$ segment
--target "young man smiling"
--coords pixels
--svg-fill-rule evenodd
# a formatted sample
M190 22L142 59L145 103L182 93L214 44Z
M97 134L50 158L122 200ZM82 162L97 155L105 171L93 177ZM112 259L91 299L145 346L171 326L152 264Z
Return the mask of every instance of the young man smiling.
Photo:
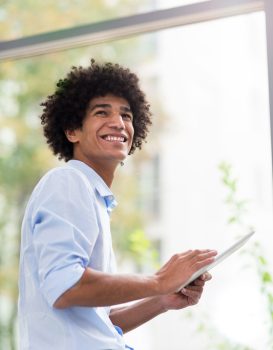
M109 187L111 186L115 170L120 162L126 158L131 149L134 135L133 120L133 115L128 103L124 98L115 96L111 94L103 96L95 97L91 100L83 123L82 128L73 130L66 130L66 135L69 141L74 145L73 154L73 158L80 160L89 166L101 176Z
M196 271L214 260L216 252L209 250L195 250L176 254L152 276L122 275L116 272L110 229L109 216L116 203L110 188L117 168L123 160L141 146L147 135L151 119L151 113L144 94L139 88L137 76L121 66L109 63L99 65L92 60L89 68L74 67L65 79L59 81L55 93L47 98L41 118L46 139L54 154L67 161L64 166L51 170L39 181L30 198L23 221L20 262L20 293L19 302L20 350L40 349L77 350L123 350L127 348L122 337L122 332L128 332L167 310L183 308L197 303L201 296L204 284L212 277L207 273L179 292L179 287ZM112 307L130 301L137 301L123 307Z

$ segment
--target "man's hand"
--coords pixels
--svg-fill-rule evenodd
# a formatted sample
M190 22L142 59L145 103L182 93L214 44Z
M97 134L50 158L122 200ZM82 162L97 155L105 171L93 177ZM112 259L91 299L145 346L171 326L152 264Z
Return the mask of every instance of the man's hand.
M156 273L156 277L159 288L159 294L163 295L175 293L195 272L213 262L217 253L215 250L195 250L177 254L176 254Z
M161 298L162 304L165 310L165 311L172 310L176 310L184 308L193 305L197 304L202 295L203 289L205 282L209 281L212 277L209 273L206 272L188 286L183 288L180 292L163 296Z

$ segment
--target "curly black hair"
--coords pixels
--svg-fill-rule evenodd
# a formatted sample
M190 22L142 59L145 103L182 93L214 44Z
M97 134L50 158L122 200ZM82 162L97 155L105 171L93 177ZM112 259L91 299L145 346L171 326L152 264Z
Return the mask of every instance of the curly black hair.
M57 84L57 89L53 95L49 95L45 101L40 104L44 107L41 117L41 122L47 143L54 153L59 159L70 160L73 156L73 144L69 142L65 134L65 130L73 130L81 128L91 99L95 97L104 96L109 93L127 100L133 113L133 121L134 133L133 142L129 154L132 154L136 148L141 148L142 142L146 139L149 125L151 125L151 117L150 106L146 100L145 94L140 90L138 77L128 69L116 64L110 63L98 64L92 58L90 66L86 68L73 66L71 70L64 79L60 79Z

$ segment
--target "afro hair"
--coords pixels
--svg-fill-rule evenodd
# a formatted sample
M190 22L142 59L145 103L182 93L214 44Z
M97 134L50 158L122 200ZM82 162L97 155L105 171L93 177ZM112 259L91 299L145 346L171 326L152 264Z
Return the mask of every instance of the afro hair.
M54 94L48 96L46 100L40 104L43 106L43 112L41 116L41 122L47 143L54 153L58 158L67 161L73 158L73 144L69 142L65 134L65 130L73 130L81 128L90 102L95 97L103 96L110 94L127 99L133 114L133 121L134 133L133 142L129 154L132 154L136 148L140 149L147 136L149 124L151 126L151 116L150 107L146 100L145 94L140 90L138 77L128 69L123 67L118 64L109 63L99 64L92 59L90 64L87 68L79 67L73 67L66 77L58 81L56 90Z

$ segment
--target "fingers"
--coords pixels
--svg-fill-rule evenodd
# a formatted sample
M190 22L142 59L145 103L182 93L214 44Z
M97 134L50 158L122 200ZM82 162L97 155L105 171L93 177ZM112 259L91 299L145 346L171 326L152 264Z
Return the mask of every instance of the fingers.
M187 254L183 253L190 259L197 260L203 260L214 257L217 255L217 251L216 250L206 249L202 250L196 249L197 250L192 250L185 253Z
M168 294L177 291L181 285L182 285L198 270L203 267L208 265L214 261L214 257L218 254L213 250L205 249L203 250L191 250L186 252L180 253L173 255L169 261L164 265L160 269L155 275L157 281L159 293L164 294ZM200 282L196 284L202 286L201 280L200 278ZM209 278L208 276L204 278Z
M198 302L201 297L203 290L203 286L195 286L191 285L184 288L181 290L181 294L182 294L188 298L189 300L191 305L198 303Z
M217 251L213 250L205 249L207 250L195 250L189 251L185 253L175 255L178 256L183 257L184 261L188 261L190 264L194 272L205 266L206 266L214 262ZM203 278L209 278L208 276Z
M202 295L203 291L203 288L206 282L210 280L212 277L210 273L207 272L203 274L189 285L181 289L180 293L188 298L191 305L197 304Z
M174 254L171 259L171 260L175 260L181 258L182 258L185 260L202 261L208 259L214 258L217 254L217 251L208 249L200 250L196 249L198 250L189 250L185 252Z
M199 279L196 280L200 280L205 282L208 281L212 279L212 275L210 273L206 272L200 276Z
M196 269L197 270L212 263L215 259L216 254L217 256L217 251L213 250L199 251L197 250L195 254L192 257L193 265Z
M203 274L198 278L191 283L190 286L204 286L206 282L212 279L212 277L210 273L207 272Z

